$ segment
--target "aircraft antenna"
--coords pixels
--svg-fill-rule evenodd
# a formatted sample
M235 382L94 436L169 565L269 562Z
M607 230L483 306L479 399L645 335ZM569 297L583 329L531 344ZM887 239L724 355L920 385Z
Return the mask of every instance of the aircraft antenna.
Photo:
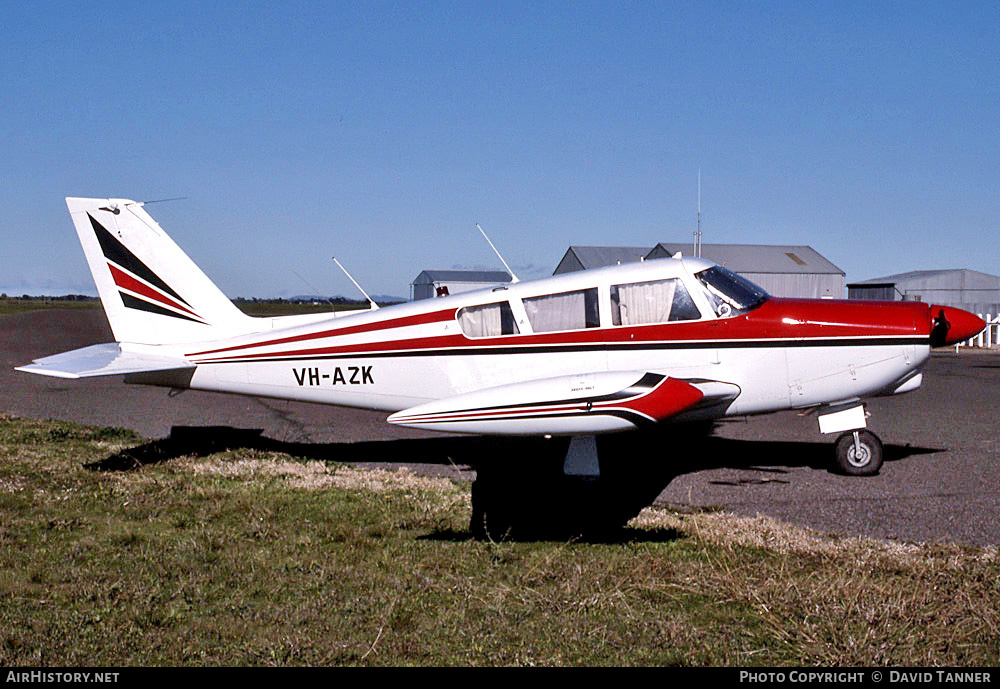
M332 306L333 304L332 300L328 297L322 297L320 290L319 290L294 269L291 271L304 283L312 290L316 296L321 298L325 301Z
M332 259L337 266L341 269L354 285L364 296L369 301L371 310L376 310L380 307L376 303L364 290L359 284L341 264L334 256Z
M694 257L701 257L702 232L701 229L701 172L699 167L698 174L698 194L697 217L697 227L695 240L694 253Z
M172 197L162 199L150 200L138 202L136 205L142 206L150 204L161 203L188 199L188 197Z
M185 200L189 197L173 197L171 198L160 199L145 201L141 201L124 204L124 207L130 211L133 216L157 234L162 235L162 229L157 226L155 220L152 226L143 218L131 210L130 206L142 207L149 204L161 203L179 200ZM110 211L116 215L122 210L115 205L98 209Z
M477 222L476 226L500 260L512 278L512 283L517 283L519 280L494 245L485 232Z

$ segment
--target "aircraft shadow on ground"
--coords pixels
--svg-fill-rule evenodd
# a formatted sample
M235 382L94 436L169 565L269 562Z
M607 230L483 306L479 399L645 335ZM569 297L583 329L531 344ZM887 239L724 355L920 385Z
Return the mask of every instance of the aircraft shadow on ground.
M729 439L711 435L711 429L689 432L672 426L650 433L619 434L599 437L601 479L563 476L562 464L568 442L565 438L542 439L534 438L459 436L346 443L311 443L282 441L266 437L261 430L218 426L174 427L168 437L129 448L86 467L96 471L126 471L184 456L200 457L231 450L275 451L308 460L392 467L410 463L474 469L477 475L472 487L473 511L469 533L442 532L425 537L443 540L478 538L529 540L582 537L591 542L650 540L663 541L679 537L670 529L649 532L622 528L625 522L654 501L674 478L695 471L725 468L753 472L735 479L715 480L713 484L735 486L788 482L779 477L798 467L828 469L833 450L828 439L815 442ZM890 462L941 450L897 445L885 445L884 460Z

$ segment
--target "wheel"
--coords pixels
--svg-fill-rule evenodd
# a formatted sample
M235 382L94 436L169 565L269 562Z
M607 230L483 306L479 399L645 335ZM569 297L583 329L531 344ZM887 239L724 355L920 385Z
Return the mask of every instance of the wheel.
M881 442L875 434L866 430L859 430L845 433L838 438L835 447L836 469L845 474L855 476L870 476L878 473L883 461L883 447Z

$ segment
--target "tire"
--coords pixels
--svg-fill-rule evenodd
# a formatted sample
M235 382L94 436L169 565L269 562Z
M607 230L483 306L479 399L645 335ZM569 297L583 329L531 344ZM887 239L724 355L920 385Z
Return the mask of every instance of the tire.
M870 476L878 474L883 462L883 447L881 442L875 434L865 430L844 433L838 438L835 448L836 469L841 473L852 476ZM860 453L856 449L854 435L857 432L860 446Z

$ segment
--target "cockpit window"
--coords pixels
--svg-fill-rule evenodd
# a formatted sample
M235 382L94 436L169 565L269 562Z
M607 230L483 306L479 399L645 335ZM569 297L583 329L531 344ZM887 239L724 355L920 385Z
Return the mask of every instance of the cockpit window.
M466 307L459 310L457 316L461 329L466 336L472 338L518 334L519 330L513 316L511 308L508 301L486 305Z
M726 317L747 312L757 307L769 298L768 293L752 282L725 268L714 266L695 274L697 278L705 288L705 293L716 315L720 317Z

